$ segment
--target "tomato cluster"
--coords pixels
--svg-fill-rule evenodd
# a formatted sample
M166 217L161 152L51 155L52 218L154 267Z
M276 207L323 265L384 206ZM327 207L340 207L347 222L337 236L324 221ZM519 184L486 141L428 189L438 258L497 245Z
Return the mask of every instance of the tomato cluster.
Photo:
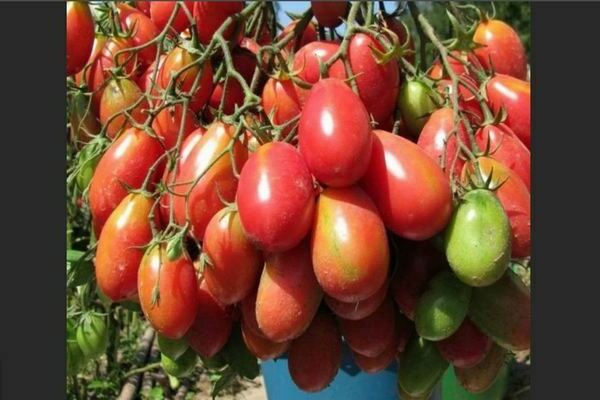
M163 367L170 375L184 376L194 368L198 354L205 360L217 357L236 332L240 332L248 352L263 361L288 354L290 375L300 389L320 392L334 379L340 366L343 341L352 351L356 364L367 373L376 373L399 359L398 391L413 398L427 398L450 363L468 391L482 391L492 384L506 352L530 349L529 290L513 271L530 259L530 89L525 51L516 32L507 23L483 17L474 31L472 46L448 50L436 36L429 38L441 52L427 72L413 67L415 47L406 26L383 10L367 24L358 23L359 4L312 2L312 14L306 13L276 36L269 24L257 25L256 20L269 20L268 6L256 2L139 2L138 9L121 3L104 12L120 21L110 37L93 36L94 21L86 3L67 3L67 73L76 89L70 100L71 140L81 147L80 164L73 172L89 206L95 238L95 279L100 292L114 302L135 301L158 334ZM345 37L324 39L310 20L313 13L319 27L332 29L346 20Z

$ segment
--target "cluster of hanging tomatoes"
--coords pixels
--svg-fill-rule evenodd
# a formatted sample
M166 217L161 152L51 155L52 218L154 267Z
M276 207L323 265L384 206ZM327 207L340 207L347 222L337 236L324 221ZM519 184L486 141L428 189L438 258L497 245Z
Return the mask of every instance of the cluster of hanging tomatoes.
M359 368L374 374L399 359L398 386L402 396L426 399L450 364L467 391L480 392L491 386L508 352L530 349L530 291L515 271L528 266L530 253L530 91L526 53L518 35L508 24L480 13L474 22L455 7L450 15L458 40L441 41L423 14L414 19L422 36L440 55L428 68L406 26L396 16L360 2L311 2L311 8L286 27L277 28L276 16L268 2L138 2L135 8L122 2L101 11L102 22L95 21L87 3L67 3L67 72L73 92L70 102L71 139L80 149L77 167L71 172L91 213L95 246L95 281L102 294L113 302L138 301L147 320L158 332L163 365L167 373L181 377L195 367L198 354L206 361L218 356L234 331L240 330L248 351L262 361L288 354L291 379L304 391L321 391L334 379L340 366L343 342L349 347ZM110 36L94 35L109 26ZM345 21L343 37L334 32Z

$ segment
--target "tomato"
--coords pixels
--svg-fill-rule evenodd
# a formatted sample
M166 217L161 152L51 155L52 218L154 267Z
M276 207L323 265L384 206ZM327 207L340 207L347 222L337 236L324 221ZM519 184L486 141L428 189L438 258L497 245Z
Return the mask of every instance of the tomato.
M443 340L435 343L442 356L453 365L462 368L471 368L480 363L491 349L493 342L472 323L469 318L465 318L458 330L451 336Z
M470 147L469 139L463 123L457 125L458 130L455 130L454 115L452 108L448 107L443 107L433 112L421 131L417 143L437 164L442 166L447 177L453 176L458 177L465 161L461 158L458 138L465 146Z
M487 157L480 157L478 160L479 169L482 173L483 179L487 180L490 175L492 176L492 184L491 189L497 188L495 193L503 207L510 223L510 228L512 248L511 253L512 257L525 257L530 255L531 239L531 224L530 193L523 181L514 172L498 161ZM473 174L474 167L470 162L465 166L463 178L468 174ZM497 186L502 183L500 187Z
M75 323L71 319L67 319L67 326L66 330L67 334L67 344L66 348L67 352L66 356L67 360L67 375L75 375L79 373L85 366L88 360L81 349L76 338L76 330Z
M436 386L448 367L448 362L441 355L433 343L415 335L409 343L406 350L400 359L398 371L398 385L400 393L405 392L408 396L402 395L403 398L410 396L417 398L429 398L431 392Z
M276 125L281 125L300 115L301 111L300 101L294 84L292 80L269 78L263 89L262 96L262 105L266 114L271 118L271 122ZM284 128L282 136L284 138L292 131L293 125Z
M161 353L166 355L169 359L175 360L180 357L188 350L189 346L185 338L175 339L170 339L160 334L157 334L157 342L159 349Z
M89 6L86 2L72 1L68 1L66 5L66 71L69 76L79 72L86 64L91 53L94 40L94 21Z
M161 31L164 29L173 13L176 1L151 1L150 4L150 16L157 28ZM194 1L182 1L179 9L171 25L172 29L179 33L185 30L190 24L190 22L183 7L186 7L190 14L193 12L194 5Z
M342 359L342 341L334 319L326 313L322 312L316 315L306 332L292 343L289 350L288 363L289 374L296 385L305 392L317 392L323 389L332 382L339 370Z
M319 195L312 235L312 260L316 278L326 294L342 302L357 302L373 296L385 282L389 266L389 251L385 228L372 201L360 187L355 186L340 189L327 188Z
M410 134L414 137L418 137L423 127L427 121L430 115L437 107L439 103L439 95L423 82L416 80L412 80L406 82L401 86L398 99L398 106L403 120Z
M320 75L319 60L324 63L328 60L336 53L339 48L339 43L324 41L314 41L300 48L294 56L293 63L293 71L297 73L298 78L310 84L314 84L320 80ZM345 68L341 59L334 62L328 71L328 76L334 78L345 79L346 75ZM302 106L308 96L309 90L297 87L298 97Z
M458 85L458 100L459 108L464 112L471 122L478 125L483 121L483 114L480 102L479 101L473 91L478 91L479 88L475 80L469 76L465 75L461 77L461 81ZM450 79L442 79L437 83L436 88L439 93L450 101L451 105L452 97L452 84Z
M98 239L95 262L95 270L97 283L103 294L113 301L117 301L133 299L137 294L138 271L143 255L142 247L148 244L152 238L152 233L149 219L154 200L141 194L129 194L120 203L108 219Z
M528 190L530 190L530 151L516 136L510 128L504 124L487 125L479 129L474 136L480 150L484 151L489 143L490 157L498 161L510 169L521 178Z
M127 79L112 79L108 83L103 92L100 105L99 119L102 124L106 126L106 135L112 139L131 126L127 116L123 113L126 111L131 115L132 119L138 123L144 123L149 105L145 98L141 99L144 95L134 81Z
M223 304L231 304L236 303L248 296L257 283L262 267L262 257L259 251L253 247L243 231L238 213L225 208L213 216L206 228L203 250L212 262L204 270L204 277L209 291Z
M232 202L235 198L238 183L232 170L232 158L227 151L230 142L234 140L233 151L236 169L241 170L247 158L247 150L241 142L233 138L235 127L219 122L213 122L202 137L194 139L194 146L184 145L188 154L180 159L174 183L171 174L167 175L162 182L166 185L171 185L172 197L167 194L163 197L163 208L169 209L168 202L173 200L175 223L184 226L189 212L191 228L190 232L198 240L203 240L206 227L211 219L223 206L221 199ZM185 195L189 191L187 202Z
M222 1L216 2L206 1L194 2L193 15L196 22L196 26L199 42L206 45L210 42L214 34L221 26L227 18L242 11L244 7L243 1ZM234 20L223 33L223 37L228 41L231 40L236 28L243 34L243 27L237 27ZM237 38L241 40L241 35Z
M78 91L69 96L69 109L70 137L71 141L78 147L79 147L87 143L99 133L101 128L95 114L91 103L92 101L92 97L82 91Z
M440 167L420 147L406 139L384 131L376 130L370 164L361 182L362 186L374 201L386 226L399 236L412 240L424 240L437 234L445 227L450 218L452 210L452 198L449 181Z
M198 286L197 294L198 304L198 310L195 321L185 336L191 348L202 357L210 358L217 354L226 344L231 334L233 323L229 308L218 302L209 292L203 279Z
M405 25L399 20L391 16L384 16L384 20L386 25L388 29L395 33L399 40L399 46L406 46L405 50L415 52L415 47L414 42L407 29ZM410 54L406 54L405 57L409 62L414 64L414 53Z
M272 341L263 336L257 334L244 323L242 323L241 328L244 342L249 352L262 361L270 360L280 356L286 352L290 346L290 342L286 341L279 343Z
M389 345L393 343L396 335L395 326L396 311L390 297L387 297L374 313L363 319L354 321L338 318L341 333L344 337L347 344L354 352L361 354L367 357L375 357L381 354Z
M431 243L427 242L416 242L404 244L399 251L402 255L398 260L397 268L391 282L390 291L400 311L410 320L414 320L414 312L417 303L422 294L426 289L429 281L440 270L447 265L444 256L433 247Z
M306 26L301 36L299 42L297 38L292 39L284 48L286 51L291 52L297 48L303 47L307 44L318 40L317 31L315 25L310 21ZM281 32L276 39L278 41L294 30L298 23L298 19L288 24Z
M119 17L124 30L133 32L131 38L135 46L142 46L149 42L158 36L160 32L151 19L135 8L132 7L125 4L119 4L118 7L120 11ZM157 47L155 43L140 50L138 53L140 60L145 66L152 64L156 60Z
M457 51L452 51L448 56L448 61L452 70L455 74L461 78L465 78L465 76L470 76L469 71L465 64L460 61L459 59L466 61L469 61L469 56L463 52ZM442 62L438 57L433 63L428 72L428 76L432 78L437 80L441 79L448 78L448 75Z
M530 150L531 132L531 112L530 83L505 75L498 74L489 80L486 86L486 90L490 105L495 113L499 112L501 107L505 108L507 115L505 123L525 145Z
M128 38L110 37L101 50L99 55L100 63L104 72L105 79L110 77L109 70L117 67L117 61L124 71L129 76L133 75L137 76L141 71L141 60L139 54L126 50L135 47L135 44L132 38Z
M445 250L448 261L458 278L468 285L478 287L490 285L500 279L508 267L511 251L511 229L509 220L501 204L495 195L490 191L483 188L470 191L464 195L454 213L445 233Z
M125 184L134 189L139 189L143 182L151 166L156 162L163 152L162 148L159 143L144 132L131 127L115 140L100 160L95 170L89 189L89 204L95 233L98 238L105 222L121 201L127 194L127 190L122 186ZM160 176L156 175L150 179L154 180Z
M105 353L108 343L108 328L104 318L97 314L91 313L85 315L80 322L76 332L77 342L83 353L88 359L96 359Z
M208 103L209 108L205 109L207 118L209 119L217 113L212 110L218 110L222 100L224 93L225 97L222 110L225 115L230 115L234 113L236 108L241 106L244 102L245 98L245 94L241 85L235 78L227 78L227 89L225 94L224 91L225 81L219 83L215 86Z
M199 122L196 116L192 110L188 108L185 114L185 119L184 121L183 108L182 104L176 104L176 105L164 108L156 115L152 123L152 128L160 139L163 141L164 146L167 150L175 147L181 130L182 137L181 142L193 131L199 127Z
M76 184L82 193L86 190L90 183L102 154L98 144L91 144L85 147L78 153L78 162L80 162L80 168L76 177Z
M268 252L279 252L288 250L298 245L308 233L313 221L316 195L312 177L301 155L292 145L281 142L271 142L262 146L251 156L241 172L236 201L243 228L251 241L261 249Z
M323 292L316 279L311 260L310 247L307 240L292 249L284 252L265 254L265 265L259 282L256 300L256 319L259 330L269 339L276 342L282 342L297 338L306 330L317 312L323 296Z
M334 187L342 187L350 185L358 181L366 171L371 155L373 136L371 132L368 113L357 95L342 80L331 78L320 81L314 85L307 100L300 118L299 127L299 149L310 171L321 183Z
M334 28L338 26L342 23L348 12L349 6L348 2L344 1L311 1L311 6L314 16L319 24L324 27Z
M189 107L196 112L200 111L206 104L213 90L213 71L209 59L201 66L197 64L188 68L177 77L175 84L178 93L184 93L188 94L193 87L197 75L201 74L198 84L190 102ZM176 73L194 62L199 56L191 53L180 47L175 47L167 56L161 69L158 81L159 88L164 89L168 87L171 80L171 75Z
M400 77L398 65L395 59L390 60L384 64L380 64L374 55L373 49L384 52L383 46L376 40L370 36L362 33L358 33L352 37L348 49L348 57L353 72L356 76L356 82L360 97L369 114L371 114L376 121L381 122L394 111L398 94L398 88L400 84Z
M388 291L388 284L386 281L374 294L364 300L352 303L342 302L330 296L326 295L324 298L325 302L331 311L338 316L350 320L357 320L365 318L373 313L381 304L383 302Z
M147 69L142 74L137 80L137 83L141 91L145 93L147 92L149 88L152 88L149 93L154 96L159 96L158 87L157 83L160 75L159 71L155 73L156 70L160 71L165 59L166 59L166 55L162 54L158 60L158 68L156 61L153 61ZM154 102L151 98L150 101L152 103Z
M165 354L161 354L161 365L162 367L168 375L179 378L185 377L191 374L197 364L198 358L197 354L191 349L187 349L183 355L176 359L172 359Z
M266 337L259 327L256 318L256 305L257 287L254 291L247 296L239 303L239 307L241 312L242 321L246 326L250 330L256 335L267 338Z
M257 51L253 51L242 47L235 49L232 54L232 60L234 67L242 76L249 85L251 84L257 63L256 56Z
M478 26L473 37L474 42L484 46L474 50L475 54L483 67L490 72L493 69L496 73L509 75L519 79L525 79L527 74L527 57L524 47L518 34L511 26L502 21L493 19L481 21Z
M454 371L458 382L467 392L474 393L487 397L487 390L491 388L494 383L498 381L498 377L501 371L506 364L506 351L494 343L491 349L480 363L473 367L467 368L454 367Z
M79 85L85 85L92 96L92 109L95 115L99 115L99 110L102 94L104 89L105 75L101 64L100 53L106 42L107 38L103 36L97 36L94 42L92 53L88 62L89 66L76 75L76 83Z
M151 1L135 1L134 3L136 8L142 12L148 17L152 16L151 15L150 11L151 7Z
M138 292L143 313L153 327L162 335L171 339L179 339L183 337L194 321L198 309L197 294L197 279L193 264L188 255L183 252L179 258L171 261L167 255L166 244L149 248L140 264L138 275Z
M368 374L373 374L383 370L394 361L398 352L398 342L400 338L398 330L398 326L396 326L395 333L395 337L379 355L372 357L368 357L364 356L359 353L352 351L352 356L355 362L360 369Z
M426 290L420 297L415 310L415 316L414 321L416 330L420 337L433 341L439 341L448 338L458 330L467 315L469 304L471 297L471 287L463 283L448 269L444 269L431 279Z

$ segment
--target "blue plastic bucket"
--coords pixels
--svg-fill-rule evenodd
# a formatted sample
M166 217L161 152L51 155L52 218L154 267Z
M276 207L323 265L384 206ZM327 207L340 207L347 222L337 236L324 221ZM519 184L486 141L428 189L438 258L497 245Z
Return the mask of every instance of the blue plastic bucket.
M342 364L333 382L323 391L316 393L308 393L301 390L295 385L289 374L287 356L262 363L261 366L268 400L337 400L341 399L348 400L398 400L397 385L397 365L396 361L383 371L376 374L367 374L361 371L354 361L351 352L345 344L342 353ZM441 400L437 390L430 400Z

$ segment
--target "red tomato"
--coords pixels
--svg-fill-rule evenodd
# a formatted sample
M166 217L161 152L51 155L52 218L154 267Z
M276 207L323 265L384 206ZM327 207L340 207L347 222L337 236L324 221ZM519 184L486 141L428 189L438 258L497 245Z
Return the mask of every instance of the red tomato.
M323 292L316 279L311 261L310 245L304 240L301 244L288 251L277 253L268 253L265 257L265 265L259 282L256 300L256 320L260 331L269 339L276 342L287 341L298 337L304 332L317 312L323 296Z
M204 277L208 289L215 298L224 304L231 304L236 303L247 297L258 282L263 262L260 252L251 244L243 231L238 213L225 208L213 216L206 228L203 250L212 262L204 270Z
M308 233L313 221L315 202L315 191L312 177L301 155L292 145L281 142L271 142L262 146L251 156L241 172L236 201L244 230L252 242L264 251L271 252L280 252L296 247Z
M160 143L141 130L130 128L115 140L100 160L95 170L89 189L89 202L95 233L98 238L105 222L127 193L123 183L134 189L139 189L144 180L149 169L163 153Z
M75 74L83 68L88 60L91 52L94 41L94 21L89 6L86 2L72 1L68 1L66 5L66 71L68 76Z
M295 49L297 44L298 49L299 48L304 46L307 44L318 40L317 31L315 25L310 21L305 28L303 32L298 45L298 39L296 38L292 39L284 48L286 51L291 52ZM293 31L297 24L298 20L293 21L285 27L277 38L278 41L285 37L288 34Z
M408 140L384 131L374 130L375 135L371 160L367 171L362 180L362 185L375 203L386 226L399 236L412 240L423 240L431 237L443 230L449 220L452 210L452 198L449 181L440 167L420 147Z
M335 187L341 187L348 186L358 181L366 171L370 159L373 137L371 130L367 111L357 95L340 79L328 78L320 81L313 86L302 112L298 128L299 149L309 169L321 183Z
M323 41L315 41L306 45L298 50L294 57L293 64L293 71L297 73L298 78L308 83L313 84L320 80L319 60L324 63L331 58L337 51L340 48L338 43ZM329 68L328 73L329 77L333 78L346 79L346 74L343 62L340 58ZM310 90L297 87L298 95L301 105L303 105Z
M461 368L471 368L482 362L492 347L492 343L491 339L481 332L467 317L463 322L455 333L446 339L436 342L436 345L441 355L454 366Z
M271 118L271 122L276 125L280 125L285 123L300 115L301 111L300 101L292 80L278 80L274 78L269 78L263 89L262 96L262 103L265 113ZM285 138L292 130L293 124L284 130L282 137Z
M339 331L332 316L324 312L320 312L315 317L306 332L292 343L289 350L288 365L289 374L296 385L305 392L316 392L322 390L333 381L340 368L342 357L342 343Z
M415 47L414 42L407 31L406 26L401 23L398 19L388 16L390 17L384 17L384 20L388 28L398 36L400 46L406 45L406 50L415 52ZM404 56L410 63L414 63L414 53Z
M128 79L112 79L108 83L102 94L99 113L99 119L102 124L106 126L106 134L110 139L114 139L118 134L131 126L128 118L124 113L125 109L137 123L144 123L147 116L146 112L150 106L145 98L139 101L143 94L135 82ZM136 104L138 104L132 109L130 108Z
M448 59L450 67L455 74L462 78L465 76L469 76L469 71L467 67L460 61L455 58L459 58L466 61L467 59L467 55L458 51L452 51L451 53L454 57L449 55ZM448 75L445 70L441 60L438 57L433 63L431 67L428 72L428 75L432 78L437 80L438 79L448 78Z
M286 341L279 343L272 341L263 336L257 334L244 323L242 323L241 326L243 340L249 352L262 361L270 360L280 356L286 352L290 346L290 342Z
M228 79L227 86L227 90L225 94L225 99L223 105L223 111L225 115L230 115L235 112L236 106L240 106L244 103L245 95L243 89L238 81L234 78ZM209 108L205 109L205 114L207 119L211 119L215 113L213 110L218 110L224 93L223 93L225 82L219 82L215 87L208 102Z
M381 122L394 111L396 104L400 82L400 76L397 61L393 59L384 64L379 64L373 54L373 49L383 52L384 48L379 42L368 35L361 33L357 33L351 40L348 50L348 56L353 73L356 75L356 82L360 97L369 114L371 114L376 121Z
M183 107L180 103L176 105L164 108L156 115L152 123L152 128L160 139L163 141L164 147L168 150L175 147L181 130L182 136L181 143L193 131L199 127L199 122L196 116L192 110L188 108L185 114L185 122L183 119Z
M419 299L425 290L431 278L439 271L446 266L445 255L439 252L428 242L399 243L401 257L397 261L397 267L390 287L390 291L400 311L408 318L414 321L414 310Z
M496 188L495 193L503 207L509 220L511 227L512 241L512 251L511 256L515 258L526 257L530 255L531 237L531 226L530 193L526 186L517 174L504 165L492 158L486 157L478 157L478 165L484 180L487 180L490 175L492 175L492 189ZM463 172L463 181L466 182L466 174L474 174L474 167L470 162L465 165ZM499 187L498 186L501 182L505 182Z
M518 34L512 27L500 20L489 20L480 22L475 32L473 41L484 46L473 51L484 68L489 71L493 69L496 73L509 75L519 79L525 79L527 74L527 58L524 47Z
M97 283L102 293L113 301L129 300L136 297L137 291L138 270L144 253L141 247L146 245L152 240L152 233L149 218L154 200L141 194L129 194L120 201L118 205L110 215L102 232L99 236L96 252L95 269Z
M444 160L444 172L449 179L452 171L454 176L459 177L465 161L458 155L460 155L459 147L457 137L458 136L463 144L470 148L470 142L463 124L459 123L457 132L454 132L454 114L452 108L448 107L443 107L433 112L420 133L417 143L438 165L442 165L442 160Z
M150 4L150 17L160 31L164 29L173 13L176 1L151 1ZM183 8L185 6L192 15L194 1L183 1L172 23L171 28L178 33L180 33L186 29L190 25L190 21L187 16Z
M113 37L108 39L101 51L99 57L105 79L110 77L109 70L117 66L117 61L124 71L129 76L137 76L141 71L141 60L139 55L130 51L125 51L136 46L132 38L121 38Z
M242 11L244 7L243 1L220 1L218 2L204 1L194 2L193 16L196 21L196 26L199 42L205 45L209 43L216 32L228 17ZM236 28L235 21L228 26L223 35L226 40L231 40ZM243 28L241 28L239 33L243 33ZM242 35L238 35L240 40Z
M329 296L344 302L357 302L373 296L385 282L389 266L389 250L385 227L372 201L360 187L354 186L341 189L331 188L325 189L318 198L311 240L312 261L315 274L320 285Z
M357 320L365 318L373 313L381 304L384 300L388 290L388 284L386 281L373 295L359 302L350 303L342 302L325 294L324 300L327 305L337 316L350 320Z
M174 260L169 260L167 256L166 245L162 244L151 248L144 256L140 264L138 275L138 290L141 308L145 316L158 333L170 339L179 339L183 337L194 321L198 310L196 272L192 263L186 253ZM158 299L154 298L156 289L158 289Z
M531 133L531 124L530 83L507 75L496 74L486 85L487 96L490 104L494 112L498 112L503 105L507 113L505 124L512 129L516 136L530 149Z
M147 93L148 88L152 87L150 94L154 96L158 96L159 94L157 90L158 85L157 84L160 74L160 72L155 72L157 69L157 65L155 60L144 72L137 81L137 83L140 88L142 92ZM159 58L158 63L158 71L160 71L165 59L166 59L166 55L162 54Z
M78 85L86 85L88 90L93 93L92 96L92 108L95 114L99 114L100 103L104 88L105 77L100 58L100 52L106 43L107 38L103 36L98 36L95 40L91 55L88 61L89 67L76 75L76 81Z
M149 42L158 36L160 32L151 19L137 9L124 4L117 5L120 11L119 17L124 30L127 30L133 32L131 38L135 46L140 46ZM155 43L149 46L144 48L138 52L140 60L145 66L152 64L156 60L157 47Z
M475 135L475 139L481 151L486 149L489 140L490 157L498 161L515 172L530 191L530 152L527 148L516 136L509 127L504 124L487 125L479 129Z
M473 92L478 90L478 85L474 79L467 75L461 77L462 81L458 85L458 102L460 109L464 111L471 122L479 124L483 121L483 113L479 102L476 96ZM439 93L447 97L451 102L452 88L452 84L450 79L442 79L437 83L436 88Z
M186 338L190 346L195 351L203 357L210 358L217 354L224 346L227 342L231 333L233 322L230 308L223 305L216 300L209 292L203 280L198 286L197 294L198 304L198 311L194 322L186 334Z
M257 63L255 53L249 50L240 47L235 49L232 54L232 60L234 67L242 76L250 86L252 80Z
M137 9L144 13L147 17L151 17L150 8L151 10L151 1L135 1L135 5Z
M399 331L398 324L396 324L395 331L395 336L382 353L374 357L366 357L356 352L352 352L353 359L360 369L368 374L373 374L383 370L392 363L398 354L398 343L401 339Z
M180 225L185 225L188 214L190 219L191 233L197 240L203 240L206 227L211 219L223 206L221 198L230 202L234 201L238 183L232 171L232 158L226 150L233 138L235 127L219 122L213 122L205 133L192 147L182 146L190 149L188 154L180 159L174 183L172 175L168 173L163 183L171 187L175 221ZM237 171L241 170L247 158L247 148L237 139L232 147ZM170 196L166 194L161 200L164 208L169 209ZM187 203L185 195L190 191Z
M201 74L195 92L189 105L192 110L199 112L206 104L213 90L213 71L209 59L201 66L196 64L192 67L188 68L177 77L175 84L179 93L189 93L193 86L197 75ZM161 89L167 89L171 80L171 74L175 74L189 65L200 57L180 47L175 47L167 56L161 69L158 84Z
M266 338L266 337L259 327L256 318L256 304L257 288L256 288L238 304L241 312L243 322L249 330L251 330L255 335Z
M314 15L320 26L332 28L339 26L342 23L348 12L348 2L344 1L311 1L311 7Z

